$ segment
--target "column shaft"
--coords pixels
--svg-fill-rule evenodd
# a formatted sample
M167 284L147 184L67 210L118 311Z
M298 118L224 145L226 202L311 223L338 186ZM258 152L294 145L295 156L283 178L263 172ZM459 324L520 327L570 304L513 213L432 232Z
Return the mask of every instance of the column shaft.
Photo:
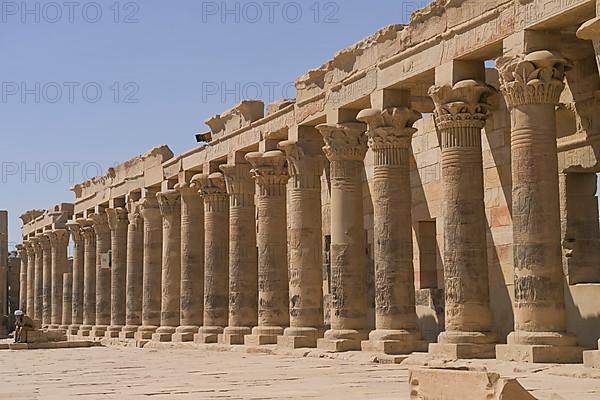
M243 161L236 161L235 165L224 165L220 167L224 175L229 196L229 308L228 325L224 330L220 342L227 344L244 344L244 337L251 333L251 328L257 325L258 305L258 286L256 230L254 199L255 185L250 174L250 164Z
M82 234L80 225L76 222L69 222L67 226L73 240L73 257L72 288L72 300L71 305L72 309L71 324L69 327L69 334L76 334L83 323L83 312L84 306L83 301L84 297L84 270L85 248L84 239Z
M218 172L208 175L200 175L196 180L201 189L204 201L205 252L204 273L204 310L203 325L194 341L204 343L217 343L218 335L223 333L223 329L227 324L228 306L228 201L223 174Z
M326 332L324 339L319 339L317 347L335 351L360 350L362 340L367 338L368 325L367 312L368 305L366 271L366 234L364 229L363 190L364 159L367 149L367 138L364 133L366 129L365 125L360 123L348 123L335 126L322 125L317 127L323 136L325 143L324 151L330 162L331 172L331 315L331 329Z
M289 298L287 252L286 199L286 184L289 178L285 165L286 160L283 152L277 150L264 153L250 153L245 156L252 166L251 173L256 183L256 201L258 229L257 239L258 255L258 326L252 329L252 335L245 336L245 343L251 345L276 344L278 336L282 335L285 328L289 326L289 310L288 306Z
M69 238L69 234L67 230L63 229L59 229L50 233L52 267L51 274L51 323L50 328L54 329L58 329L62 323L63 319L62 313L63 305L63 275L67 270L67 250Z
M321 176L324 166L325 159L322 149L323 144L319 134L319 140L301 142L285 141L279 143L279 148L286 152L289 174L291 178L288 187L287 231L289 268L289 305L290 327L285 329L283 336L278 337L278 345L289 348L316 347L318 337L323 334L324 317L323 308L323 265L321 199Z
M42 313L42 326L45 328L49 327L51 323L52 309L52 250L49 237L46 233L40 236L40 242L43 248L42 263L42 297L41 301Z
M35 288L35 280L36 256L33 243L29 241L24 244L27 250L27 296L26 311L29 316L34 320Z
M176 187L181 196L181 267L180 324L172 341L184 342L193 341L194 334L198 333L199 327L203 325L204 307L204 209L203 201L198 192L198 186L194 182L190 183L180 183Z
M19 285L19 302L18 306L21 311L27 312L27 273L28 264L27 248L23 244L19 244L16 246L20 262Z
M73 295L72 291L73 283L73 277L72 273L63 273L63 282L62 289L63 287L62 306L62 324L60 327L61 330L68 330L72 322L72 303Z
M143 263L143 280L142 325L138 330L137 339L142 339L146 340L151 339L153 334L160 324L161 308L161 288L163 232L161 215L157 200L154 192L149 192L140 204L141 214L144 220L144 240Z
M104 337L111 318L111 303L110 299L111 279L110 258L111 240L111 236L106 212L102 210L97 214L93 214L91 217L93 221L93 228L95 232L96 242L96 321L93 329L91 335L95 337Z
M106 336L112 338L117 338L125 323L126 313L126 288L127 266L127 231L128 221L127 210L123 208L106 209L111 238L111 271L110 307L111 311L110 327L107 328Z
M129 222L127 231L126 290L126 307L125 326L119 336L122 339L133 339L135 334L142 323L142 306L143 284L144 231L144 223L138 202L129 201L128 206L128 214Z
M84 244L84 277L83 300L83 325L81 326L78 334L81 336L89 336L91 330L96 320L96 239L94 230L92 226L92 221L88 219L77 220L80 225Z
M171 341L172 337L180 323L181 257L181 205L179 192L175 190L157 193L160 210L162 217L163 227L162 275L161 277L162 293L160 326L153 336L153 340L160 341Z

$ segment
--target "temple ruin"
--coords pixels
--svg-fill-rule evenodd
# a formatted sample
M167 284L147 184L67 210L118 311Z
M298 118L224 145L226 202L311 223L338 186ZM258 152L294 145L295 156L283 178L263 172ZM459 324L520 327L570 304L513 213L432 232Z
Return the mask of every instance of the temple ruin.
M188 342L254 346L313 347L334 352L358 350L389 354L424 352L454 358L490 358L530 362L583 363L600 368L600 232L596 183L600 160L600 0L438 0L413 14L409 24L388 26L296 80L296 99L266 105L251 99L205 121L211 130L197 135L200 145L178 156L163 145L110 169L106 175L73 186L75 198L44 211L33 210L23 214L20 306L49 330L62 330L75 339L132 341L141 346L149 342ZM73 243L72 268L67 259L69 240Z

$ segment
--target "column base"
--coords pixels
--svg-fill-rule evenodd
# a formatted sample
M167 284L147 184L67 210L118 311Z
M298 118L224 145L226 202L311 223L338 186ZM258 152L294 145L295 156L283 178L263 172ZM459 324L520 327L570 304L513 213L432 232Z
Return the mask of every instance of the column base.
M67 330L67 334L73 336L78 335L78 332L80 328L80 325L70 325Z
M135 339L135 336L139 328L138 326L125 326L119 333L118 337L120 340Z
M59 326L58 330L59 330L65 333L66 334L69 328L69 325L63 325Z
M584 351L583 354L583 361L585 366L591 368L595 368L600 369L600 350L593 350L591 351Z
M277 336L283 335L284 329L281 327L272 327L260 326L252 328L252 333L249 335L245 335L244 340L244 344L247 346L259 346L266 345L277 344Z
M305 348L315 348L317 345L317 340L320 332L315 328L301 327L291 327L285 329L283 335L277 337L277 343L278 347L290 349Z
M195 343L206 344L211 344L218 343L218 336L223 333L223 327L206 326L208 327L201 327L198 332L198 333L194 335L194 339L193 339Z
M152 340L152 337L158 328L159 327L153 326L148 325L146 326L140 326L135 334L135 339L138 340Z
M244 345L244 339L246 335L251 335L252 330L248 327L227 327L223 329L223 333L218 335L218 343L228 345Z
M160 326L152 336L152 341L159 342L171 342L173 334L177 331L175 327L164 326Z
M81 325L77 333L78 336L87 337L89 337L93 326L87 325Z
M498 360L507 361L527 362L532 363L556 363L573 364L582 363L583 359L583 348L576 346L561 346L541 345L519 344L502 344L496 346L496 356Z
M106 336L106 332L108 328L107 326L94 326L91 331L90 333L90 337L97 338L103 338Z
M119 335L123 328L123 326L109 326L107 329L105 336L107 338L119 338Z
M57 324L51 324L47 326L47 329L50 330L58 330L60 326Z
M409 354L418 351L427 351L428 342L421 340L421 332L404 330L389 330L379 329L372 331L369 335L369 340L361 341L361 347L363 351L368 351L393 355L404 354Z
M368 338L366 331L350 330L337 330L331 329L326 332L324 338L317 340L317 348L322 350L334 352L357 351L361 351L361 342Z
M195 326L181 326L176 329L175 335L173 333L172 341L177 343L188 342L194 342L194 335L199 331L199 327Z
M451 359L492 359L496 357L496 344L484 344L462 343L458 344L448 343L430 343L428 350L431 355L450 358Z

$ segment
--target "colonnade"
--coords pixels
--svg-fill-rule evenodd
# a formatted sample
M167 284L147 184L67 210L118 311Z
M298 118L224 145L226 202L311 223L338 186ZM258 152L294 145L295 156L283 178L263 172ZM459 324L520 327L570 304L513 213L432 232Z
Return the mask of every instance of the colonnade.
M214 165L204 174L189 176L167 191L145 190L141 197L131 195L126 207L103 209L67 225L75 244L72 275L66 275L66 230L40 235L24 243L28 312L48 327L68 326L70 331L85 336L164 341L259 345L272 344L288 347L318 347L329 351L366 350L397 354L426 349L417 322L413 265L410 169L410 148L415 122L422 117L408 102L383 103L345 121L308 128L304 139L281 141L265 152L237 153L229 164ZM500 352L506 356L519 345L576 350L576 338L566 332L561 261L558 172L555 114L568 62L549 50L499 60L500 90L511 112L511 133L515 283L515 329ZM497 349L488 287L486 227L481 137L491 110L490 97L499 95L475 68L471 76L464 71L440 80L429 90L441 146L444 234L445 329L429 351L450 353L457 357L494 357ZM365 157L370 147L374 156L373 184L375 265L375 330L369 330L363 197ZM330 165L331 215L331 292L330 327L323 324L321 178L326 162Z

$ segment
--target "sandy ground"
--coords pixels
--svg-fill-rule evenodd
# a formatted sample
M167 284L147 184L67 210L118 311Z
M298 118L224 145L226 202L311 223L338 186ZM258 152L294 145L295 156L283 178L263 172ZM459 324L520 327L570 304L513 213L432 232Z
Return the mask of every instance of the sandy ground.
M408 367L403 365L383 365L370 363L358 354L348 360L290 356L206 351L191 349L147 349L108 347L97 347L82 349L0 351L0 372L2 379L0 386L0 400L32 399L152 399L321 399L408 399ZM487 367L507 375L518 377L520 382L538 398L550 400L600 399L600 371L586 369L581 366L542 366L501 363ZM495 361L474 363L482 366Z

